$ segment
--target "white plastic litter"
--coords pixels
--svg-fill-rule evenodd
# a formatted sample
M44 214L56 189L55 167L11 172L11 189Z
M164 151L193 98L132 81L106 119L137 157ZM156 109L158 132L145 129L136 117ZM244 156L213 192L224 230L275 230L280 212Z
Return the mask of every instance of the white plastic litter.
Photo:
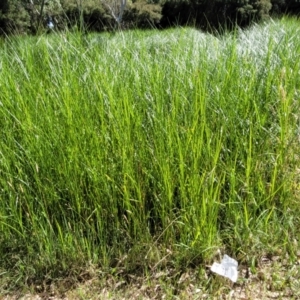
M49 21L47 25L49 29L54 29L54 25L52 21Z
M217 263L214 262L210 269L211 269L211 271L217 274L225 277L230 279L231 281L236 282L238 278L238 262L234 259L225 254L221 262L221 264Z

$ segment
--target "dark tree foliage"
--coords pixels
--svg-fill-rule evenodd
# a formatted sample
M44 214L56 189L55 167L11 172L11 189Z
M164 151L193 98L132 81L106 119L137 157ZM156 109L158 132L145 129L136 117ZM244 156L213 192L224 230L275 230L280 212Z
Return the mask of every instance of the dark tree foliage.
M128 0L123 20L123 28L137 27L141 28L150 27L165 27L177 25L195 25L204 28L208 28L229 27L237 25L242 26L247 26L253 21L258 21L266 19L272 15L280 15L284 13L295 14L300 14L300 0L132 0ZM51 17L54 21L56 30L63 29L67 27L71 28L80 24L80 28L84 28L93 31L99 31L109 29L113 27L114 19L111 14L104 1L107 0L0 0L0 32L35 33L47 25L47 18Z
M142 0L140 1L134 1L130 8L131 9L126 9L124 17L124 22L127 28L134 27L143 28L147 28L156 27L160 25L160 21L162 16L160 11L162 10L161 6L157 2L159 1L150 1Z
M163 8L163 24L167 25L168 23L172 25L175 23L190 23L202 26L215 26L233 25L237 23L240 25L246 25L255 20L261 20L267 18L272 7L271 0L167 0Z
M286 11L291 14L295 14L299 15L300 13L300 0L285 0L286 4Z
M284 0L273 0L271 1L272 7L271 12L274 14L281 14L285 11L287 7L286 5L286 1Z
M29 26L29 20L30 18L28 13L25 8L26 4L24 1L20 0L1 0L0 9L0 31L3 32L7 32L16 31L21 33L27 31Z
M8 0L2 0L0 3L0 28L3 29L5 28L5 15L7 14L9 7L9 5Z

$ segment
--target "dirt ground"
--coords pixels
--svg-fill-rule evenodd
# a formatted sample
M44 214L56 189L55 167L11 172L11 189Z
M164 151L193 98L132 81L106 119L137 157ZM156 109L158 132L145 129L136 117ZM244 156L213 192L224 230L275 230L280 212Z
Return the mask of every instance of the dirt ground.
M283 300L292 299L300 299L300 254L296 263L288 263L289 259L276 256L270 258L266 257L262 257L254 273L248 268L243 266L239 267L239 280L234 284L227 279L211 273L209 267L203 275L203 280L201 280L195 270L190 270L176 277L175 281L171 270L160 271L144 278L136 278L133 274L131 282L123 281L120 275L118 279L112 278L100 279L99 276L95 276L84 282L76 285L72 288L62 293L56 291L55 287L48 287L47 291L38 294L22 293L21 292L13 294L0 296L0 299L7 300L63 300L85 299L103 300L110 299L120 300L130 299L134 300L163 299L233 299L246 300L279 299Z

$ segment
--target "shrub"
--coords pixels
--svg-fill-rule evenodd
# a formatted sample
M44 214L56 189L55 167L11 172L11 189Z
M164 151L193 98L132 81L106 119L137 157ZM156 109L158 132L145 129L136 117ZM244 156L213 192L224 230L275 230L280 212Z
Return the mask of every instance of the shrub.
M73 27L79 25L81 21L83 26L88 30L95 31L100 31L109 23L110 19L109 15L106 12L103 6L100 1L94 0L86 0L79 3L75 0L63 0L61 1L65 17L65 22L68 27Z
M3 0L5 1L0 4L0 24L2 31L6 33L10 32L19 33L25 33L29 31L30 25L30 17L23 4L22 1L14 0Z
M133 3L126 9L124 17L124 22L131 26L142 28L147 28L155 26L157 26L160 22L162 16L161 11L162 13L162 9L161 6L157 3L151 3L145 0L140 0L142 1L137 1Z
M227 22L233 23L238 22L239 25L248 25L253 20L259 20L264 19L267 17L272 6L270 0L231 0L227 1L223 0L206 1L202 0L179 0L181 1L173 0L167 0L163 7L163 23L166 24L171 23L184 24L189 23L208 26L216 26L223 25Z

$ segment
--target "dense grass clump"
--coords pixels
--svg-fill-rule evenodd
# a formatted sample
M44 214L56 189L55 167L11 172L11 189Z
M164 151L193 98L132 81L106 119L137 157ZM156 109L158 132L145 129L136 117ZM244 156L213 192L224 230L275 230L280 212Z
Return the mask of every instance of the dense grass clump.
M10 276L17 284L43 278L55 278L78 272L91 262L105 268L118 266L118 260L126 254L125 270L131 271L137 268L158 268L167 255L169 263L182 267L207 261L216 249L222 248L242 261L279 248L293 255L299 234L299 205L297 201L299 186L297 175L299 132L300 64L300 41L299 22L295 20L282 20L215 37L189 28L143 32L139 31L121 32L115 34L82 36L70 33L27 38L10 38L2 42L0 50L0 198L0 273Z

